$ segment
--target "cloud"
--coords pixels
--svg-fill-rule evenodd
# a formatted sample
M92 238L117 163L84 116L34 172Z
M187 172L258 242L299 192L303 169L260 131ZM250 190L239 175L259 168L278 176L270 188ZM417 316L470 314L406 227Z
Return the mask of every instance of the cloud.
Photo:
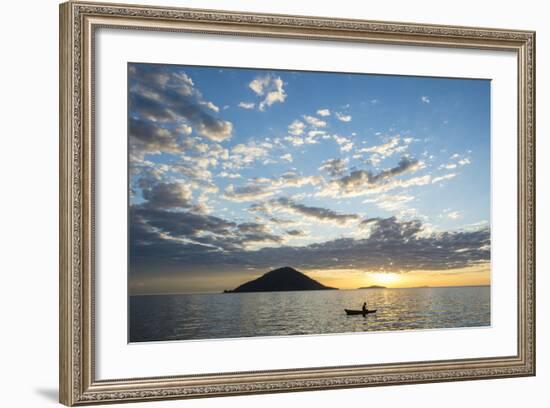
M284 197L283 197L270 201L269 203L272 207L295 214L304 216L325 222L331 222L342 225L342 224L346 224L352 221L356 221L360 219L359 215L355 214L341 214L329 209L318 207L308 206L294 202L294 201Z
M393 195L383 194L373 198L364 200L363 203L373 203L379 208L389 212L401 210L405 208L406 204L414 200L415 198L414 196L405 194L399 194Z
M186 124L192 126L198 134L210 140L220 142L231 138L233 129L232 123L213 116L209 111L219 111L216 105L209 101L205 101L200 91L196 89L193 80L178 67L173 67L144 64L132 64L129 73L129 107L130 117L139 119L157 124L169 124L171 128L175 124Z
M286 230L285 233L293 237L302 237L307 236L307 233L305 231L301 230L294 229L292 230Z
M217 163L217 161L223 160L228 160L229 156L229 150L221 145L216 143L212 143L208 144L202 142L201 138L191 137L186 137L183 141L183 146L186 154L194 154L198 156L197 159L215 159Z
M400 175L406 172L416 171L421 168L423 168L424 164L418 160L414 159L404 156L399 160L398 165L394 167L380 172L376 174L370 176L370 182L375 183L393 177Z
M266 226L256 223L244 223L240 224L225 220L219 217L188 211L169 211L162 209L152 209L138 206L130 209L131 224L130 237L131 263L135 263L140 258L144 258L149 261L156 258L163 266L175 262L183 262L190 261L208 263L208 259L199 260L207 254L219 260L226 257L227 251L239 251L246 250L252 245L263 243L277 244L282 242L283 238L271 233Z
M294 136L286 136L284 139L289 142L294 146L300 146L304 144L305 143L303 138L302 137Z
M394 217L386 218L372 218L363 220L364 237L354 238L343 238L298 247L281 245L281 239L259 227L259 231L253 234L239 230L238 225L216 217L186 213L173 213L166 211L152 211L134 208L131 213L131 266L136 266L146 260L154 265L176 264L178 273L194 272L198 266L243 268L267 269L282 262L300 269L341 269L343 260L356 269L370 271L389 271L403 273L419 270L444 271L480 265L490 265L490 230L486 226L477 229L441 232L430 232L420 220L400 221ZM266 246L256 250L246 250L247 239L263 239Z
M254 109L255 105L255 103L251 102L240 102L238 105L238 107L249 110L252 109Z
M361 155L365 153L369 153L368 157L362 160L367 164L376 167L385 159L397 154L405 154L409 146L415 139L409 137L401 139L399 135L387 139L385 143L360 149L358 149L354 155L355 158L361 158ZM380 131L375 134L379 135Z
M326 135L326 133L325 131L317 130L309 130L307 134L308 138L315 138L317 137Z
M481 228L488 228L490 224L488 220L483 220L463 226L462 225L462 229L468 231L473 231L477 230Z
M337 119L343 122L349 122L352 120L352 116L350 115L346 115L342 113L338 112L336 112L335 115Z
M304 143L307 144L317 144L319 138L325 138L328 136L325 131L317 130L309 130L305 139L304 138Z
M288 135L283 139L289 142L294 146L301 146L305 144L314 144L318 143L317 138L326 136L326 132L323 130L318 130L318 128L327 126L326 122L315 117L314 116L302 115L305 122L297 119L292 122L288 127ZM308 128L309 126L306 137L303 136Z
M338 177L343 175L346 171L349 160L348 159L334 158L327 160L323 161L322 164L319 168L319 170L327 172L330 176L334 177Z
M181 124L176 130L187 136L191 134L192 132L192 127L186 124Z
M214 104L213 103L208 101L209 102L201 101L200 104L201 105L206 107L211 110L215 112L219 112L219 107Z
M457 173L451 173L441 176L435 177L431 180L432 184L438 183L439 182L448 180L453 178L457 176Z
M272 77L268 75L266 75L262 77L259 77L255 79L249 83L249 86L256 94L261 96L265 94L265 90L269 85L271 83L271 79Z
M428 104L430 103L430 100L428 96L422 96L421 99L422 102Z
M156 206L164 207L168 205L160 203L160 195L170 197L172 201L179 199L181 207L187 207L192 204L184 202L189 198L191 190L197 190L202 194L217 192L218 188L212 181L212 174L209 170L209 167L217 165L218 157L223 156L223 149L219 150L215 145L211 145L207 153L202 156L188 156L181 153L176 163L161 163L143 160L138 157L130 156L130 187L134 197L138 189L142 191L144 199L151 201ZM190 138L185 141L190 142L189 153L193 153L195 149L202 150L202 144L195 145L194 138ZM189 145L184 142L184 146Z
M242 178L242 176L240 174L236 173L230 173L223 171L217 175L221 178L226 178L233 179Z
M265 156L268 152L268 148L254 141L247 144L239 144L234 146L231 150L231 155L241 155L252 160L256 158Z
M389 139L386 143L366 148L363 148L358 151L361 153L374 153L379 155L383 158L389 157L396 153L402 153L407 150L408 144L400 145L401 138L398 136Z
M181 137L185 132L180 134L176 131L165 128L156 123L134 118L129 118L128 127L130 142L130 149L135 153L142 152L146 153L177 152L181 151Z
M302 122L298 120L294 120L288 127L288 131L291 135L298 136L302 135L304 132L305 128L305 124Z
M315 128L326 127L327 124L326 121L324 121L320 119L313 116L305 115L303 115L304 120L311 126Z
M207 169L210 163L208 159L198 159L182 156L181 159L177 164L170 166L170 172L174 173L177 177L181 177L195 184L201 184L210 183L212 178L212 173Z
M376 217L374 218L365 218L365 219L361 221L360 226L362 226L362 227L377 223L378 222L383 219L380 217Z
M463 214L459 211L447 209L443 211L444 216L450 219L455 220L460 219L462 215Z
M454 211L447 214L447 217L452 219L455 220L461 217L461 216L460 212L456 211Z
M340 151L343 152L350 152L353 147L353 142L349 139L345 137L338 135L333 135L333 138L340 147Z
M385 242L383 241L396 240L408 240L414 237L422 231L422 224L420 220L402 221L398 221L396 217L384 218L376 217L378 218L370 218L364 219L361 223L361 225L374 225L374 227L369 238L375 240Z
M185 238L189 239L198 238L205 233L224 236L230 235L230 231L238 225L236 223L227 221L218 217L208 215L193 213L188 211L180 212L167 211L163 209L150 209L137 207L132 209L132 215L141 216L151 226L163 232L168 234L173 238Z
M170 181L183 179L192 189L198 189L203 193L210 193L217 192L218 188L213 182L211 168L216 168L222 163L229 158L229 151L218 144L210 144L198 143L196 138L186 138L183 144L186 154L179 154L176 160L159 163L151 163L157 172L162 170L164 179ZM143 170L132 173L133 181L143 179ZM131 161L132 169L135 165L135 161Z
M224 169L230 169L237 170L251 165L258 160L267 158L269 151L273 146L268 143L260 143L255 141L251 141L245 144L238 144L232 147L229 154L229 159L225 162L223 164Z
M169 168L177 170L181 166L186 167L191 166L197 169L201 169L205 170L212 166L217 166L218 162L217 158L211 156L206 154L202 155L193 156L189 156L185 154L181 154L179 157L179 161L174 164L170 164Z
M251 244L271 244L276 243L274 244L282 243L284 239L281 237L274 234L266 233L248 233L250 234L245 234L239 238L236 243L241 246L245 248L252 246Z
M236 202L245 202L256 201L268 198L272 196L276 193L274 190L266 188L265 186L258 184L249 184L235 188L232 184L227 186L223 195L225 199Z
M203 136L213 141L220 142L224 141L230 138L233 130L233 126L231 122L225 121L213 121L210 123L205 123L203 122L196 125L197 132Z
M257 201L271 197L284 189L291 188L297 188L309 185L320 185L323 181L322 177L318 176L302 176L292 172L287 172L277 178L257 178L249 180L245 185L236 187L232 185L226 187L223 197L228 200L236 202L246 202Z
M191 189L188 185L181 183L157 183L151 187L142 190L143 199L147 200L147 206L158 208L187 208L191 206L192 193Z
M277 102L282 103L284 102L287 96L283 87L284 84L281 78L271 75L265 75L256 78L249 83L249 87L259 96L263 97L263 99L258 105L259 111L264 111L266 107L269 107Z
M279 157L282 158L280 159L290 162L294 161L293 160L293 158L291 154L290 153L286 153L288 154L285 154Z
M316 111L317 115L324 117L330 116L330 110L325 108L326 109L320 109Z
M451 160L455 161L447 164L443 164L438 168L442 169L446 169L449 170L453 169L470 164L471 164L471 159L468 157L461 157L458 153L457 155L456 153L451 156Z
M318 196L341 197L353 197L375 192L384 192L399 187L408 187L414 185L421 185L429 183L431 179L430 176L426 176L407 180L393 180L394 177L410 172L414 172L424 167L424 163L420 161L403 156L395 167L375 173L363 170L354 170L347 175L334 180L323 186L321 190L317 193Z
M268 220L271 223L278 225L292 225L296 224L296 221L271 216ZM254 211L263 212L266 214L270 211L266 209L268 208L262 207L261 205L257 205L255 206L251 206L250 210L254 212Z
M264 179L260 181L266 183L273 187L277 188L300 187L307 185L319 185L324 181L322 177L318 176L302 176L294 172L287 172L283 174L282 173L281 177L273 179Z
M270 232L269 228L265 224L261 224L253 222L246 222L248 223L243 223L238 225L237 228L240 231L246 233L252 233L256 234L261 233L266 233Z

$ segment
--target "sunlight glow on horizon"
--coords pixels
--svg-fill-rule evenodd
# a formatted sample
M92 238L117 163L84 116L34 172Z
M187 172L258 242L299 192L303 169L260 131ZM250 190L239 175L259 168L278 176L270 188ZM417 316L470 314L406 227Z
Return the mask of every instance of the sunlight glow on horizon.
M383 273L379 272L375 272L373 273L368 273L369 277L370 278L377 282L381 283L382 284L390 284L394 283L399 280L399 275L395 273L391 272Z
M383 286L387 288L439 287L456 286L483 286L491 284L491 275L490 264L487 263L468 267L443 271L423 270L418 270L406 272L372 272L355 269L309 270L300 268L299 271L327 286L345 290L355 289L372 286ZM228 276L221 277L215 273L211 274L207 277L202 274L193 278L176 275L144 281L134 281L129 288L131 295L146 294L208 293L219 293L226 289L231 290L245 282L261 277L265 272L246 274L236 272Z
M309 276L325 285L342 289L354 289L376 285L377 286L384 286L388 288L404 288L428 286L432 287L449 286L482 286L491 284L491 273L490 264L481 264L468 267L443 271L425 270L419 270L404 272L368 272L357 270L333 270L325 271L317 270L304 272Z

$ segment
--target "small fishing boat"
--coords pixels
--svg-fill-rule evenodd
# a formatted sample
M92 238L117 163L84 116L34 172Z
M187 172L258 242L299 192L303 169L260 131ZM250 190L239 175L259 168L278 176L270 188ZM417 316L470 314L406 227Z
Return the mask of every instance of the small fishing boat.
M362 310L358 310L344 309L347 315L364 315L374 313L378 310L376 309L370 310L366 310L364 313Z

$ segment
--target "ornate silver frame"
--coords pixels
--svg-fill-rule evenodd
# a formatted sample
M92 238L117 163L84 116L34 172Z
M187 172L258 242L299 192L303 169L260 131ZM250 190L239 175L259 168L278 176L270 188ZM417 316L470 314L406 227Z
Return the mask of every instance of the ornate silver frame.
M60 402L69 405L294 391L525 376L535 375L535 32L527 31L477 28L280 15L255 14L236 12L76 2L68 2L60 5ZM94 125L93 51L95 29L107 26L112 28L225 34L234 35L368 42L404 45L420 45L514 51L517 55L518 71L518 272L518 347L516 355L487 358L301 369L166 377L99 380L95 379L94 326Z

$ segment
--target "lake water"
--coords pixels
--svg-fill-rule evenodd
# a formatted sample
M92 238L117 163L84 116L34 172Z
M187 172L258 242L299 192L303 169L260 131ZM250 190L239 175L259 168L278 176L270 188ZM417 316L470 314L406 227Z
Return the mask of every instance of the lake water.
M130 296L130 342L231 338L257 336L272 336L424 329L490 326L490 286L472 287L391 289L342 290L288 292L193 294ZM364 301L368 302L368 309L377 309L377 313L361 316L347 316L343 308L360 309Z

